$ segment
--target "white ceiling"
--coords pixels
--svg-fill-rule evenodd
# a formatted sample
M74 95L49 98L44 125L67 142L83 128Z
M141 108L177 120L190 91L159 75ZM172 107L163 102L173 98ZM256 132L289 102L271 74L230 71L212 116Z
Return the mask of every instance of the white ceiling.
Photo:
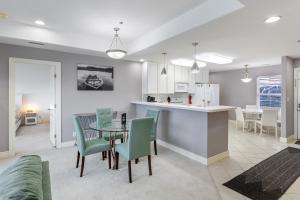
M250 67L256 67L270 65L276 65L281 63L281 56L290 56L295 58L300 56L300 43L295 42L300 39L300 23L299 19L300 15L299 11L300 5L300 0L289 0L288 2L283 0L263 0L263 4L261 0L240 0L246 7L231 14L177 36L130 56L131 59L142 58L155 61L158 60L162 61L162 57L161 52L165 51L169 54L168 58L171 59L181 57L192 58L193 48L191 44L194 41L199 41L198 53L207 52L216 52L226 56L233 57L235 61L231 64L223 65L207 64L211 71L221 71L241 68L246 64L250 64ZM265 24L263 20L272 15L279 15L283 17L281 21L273 24Z
M118 25L120 21L124 22L120 32L124 41L128 42L145 33L183 13L189 10L195 6L206 0L153 0L149 1L133 0L86 0L82 1L66 0L44 0L40 1L34 0L0 0L0 9L9 14L9 21L20 23L27 25L35 25L34 22L37 18L46 22L48 29L70 33L75 33L98 36L110 39L113 33L113 27Z
M121 27L120 36L130 52L126 59L133 60L143 59L162 62L161 52L166 51L169 59L182 57L191 58L193 50L191 44L194 40L201 42L197 52L215 52L235 58L234 63L227 65L217 65L207 64L212 71L226 70L240 68L245 64L255 66L279 64L281 56L286 55L296 57L300 56L300 43L295 42L300 39L300 29L299 12L300 4L299 0L270 0L221 0L133 0L95 1L49 0L40 1L32 0L0 0L0 11L8 12L9 18L5 20L0 20L0 42L30 46L26 41L40 41L47 44L39 48L54 49L72 52L104 56L103 53L110 43L112 38L112 28L117 25L120 20L125 22ZM275 14L283 16L282 20L274 24L263 24L264 19ZM43 19L47 25L41 28L34 24L35 19Z

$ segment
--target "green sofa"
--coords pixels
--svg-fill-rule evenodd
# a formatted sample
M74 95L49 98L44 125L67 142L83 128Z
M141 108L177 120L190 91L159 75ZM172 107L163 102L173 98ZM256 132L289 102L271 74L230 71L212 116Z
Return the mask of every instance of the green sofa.
M51 190L49 169L49 165L48 161L42 161L40 157L35 155L21 156L16 162L5 170L0 174L0 199L3 200L51 200Z

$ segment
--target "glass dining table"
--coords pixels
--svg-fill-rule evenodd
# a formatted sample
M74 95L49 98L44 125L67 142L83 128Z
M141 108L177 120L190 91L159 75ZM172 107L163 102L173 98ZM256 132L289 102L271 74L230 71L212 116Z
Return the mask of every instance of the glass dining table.
M99 132L99 137L101 138L103 137L103 133L107 133L109 136L109 140L112 147L113 166L113 170L114 169L116 168L115 157L115 146L116 134L122 133L123 135L123 142L127 142L129 129L131 124L131 120L126 119L126 124L124 125L122 124L120 119L114 119L111 124L111 125L101 128L98 128L96 122L91 123L89 126L90 129L95 131Z

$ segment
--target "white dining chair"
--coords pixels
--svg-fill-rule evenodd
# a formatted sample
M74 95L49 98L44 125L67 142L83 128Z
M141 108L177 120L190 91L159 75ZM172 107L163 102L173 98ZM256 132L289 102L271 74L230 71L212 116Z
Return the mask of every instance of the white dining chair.
M241 107L237 107L235 111L236 113L236 129L238 129L238 126L240 122L242 125L243 133L245 129L245 125L250 122L254 122L254 120L245 119L243 113L243 112Z
M253 119L251 120L256 120L260 119L260 115L258 114L247 114L246 113L245 118L250 120ZM249 110L258 110L258 106L256 105L246 105L246 108L244 109Z
M264 109L263 111L261 120L257 120L255 123L255 134L257 131L257 129L258 125L260 129L260 133L261 135L263 131L263 127L274 127L275 131L275 134L277 138L278 131L277 122L278 114L278 110L276 109Z

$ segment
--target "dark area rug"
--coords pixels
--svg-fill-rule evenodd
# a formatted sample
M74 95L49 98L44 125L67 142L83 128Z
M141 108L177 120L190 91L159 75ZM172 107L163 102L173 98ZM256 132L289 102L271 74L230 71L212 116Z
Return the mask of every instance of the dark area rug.
M223 184L225 186L250 198L254 200L272 200L279 199L286 191L290 186L300 175L300 149L289 147L285 149L261 162L248 170L229 181Z

